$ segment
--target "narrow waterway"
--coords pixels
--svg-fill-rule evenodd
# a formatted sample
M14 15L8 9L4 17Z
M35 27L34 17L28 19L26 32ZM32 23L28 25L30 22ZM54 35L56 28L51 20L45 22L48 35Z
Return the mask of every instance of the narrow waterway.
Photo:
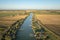
M19 29L16 36L16 40L35 40L34 33L32 29L32 18L33 14L31 12L30 14L27 18Z

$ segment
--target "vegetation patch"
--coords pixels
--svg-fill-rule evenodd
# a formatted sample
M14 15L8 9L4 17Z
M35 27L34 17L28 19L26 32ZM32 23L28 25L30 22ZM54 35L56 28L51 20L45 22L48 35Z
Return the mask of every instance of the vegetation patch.
M35 19L33 19L33 24L32 28L35 34L36 39L39 40L60 40L59 36L57 35L53 32L47 28L39 21ZM35 20L35 21L34 22L34 20Z

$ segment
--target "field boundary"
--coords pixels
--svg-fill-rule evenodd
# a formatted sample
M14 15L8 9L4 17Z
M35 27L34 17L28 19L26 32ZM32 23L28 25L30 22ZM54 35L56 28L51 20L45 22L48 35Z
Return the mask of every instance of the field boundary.
M14 37L12 38L15 38L17 30L19 29L19 25L20 27L24 22L28 16L23 19L20 19L18 20L10 26L9 27L7 30L6 29L2 35L1 39L0 40L4 39L7 34L9 36L11 34L8 34L12 31ZM14 28L15 28L15 29L14 30Z
M50 30L44 26L44 24L39 20L38 19L38 24L50 33L54 36L59 40L60 40L60 36L56 35L52 30Z

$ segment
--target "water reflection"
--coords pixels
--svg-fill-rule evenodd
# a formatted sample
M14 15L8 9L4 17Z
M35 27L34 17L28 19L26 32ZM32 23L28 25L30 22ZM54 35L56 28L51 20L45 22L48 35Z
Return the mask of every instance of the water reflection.
M16 40L35 40L34 34L32 28L32 18L33 14L31 13L30 12L30 16L26 19L21 27L18 31L17 33Z

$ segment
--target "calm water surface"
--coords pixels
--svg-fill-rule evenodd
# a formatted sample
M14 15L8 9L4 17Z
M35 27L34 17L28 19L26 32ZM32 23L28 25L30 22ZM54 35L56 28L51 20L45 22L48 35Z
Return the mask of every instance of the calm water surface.
M17 34L16 40L35 40L34 34L32 28L32 18L33 14L31 12L30 14L24 22L18 31Z

